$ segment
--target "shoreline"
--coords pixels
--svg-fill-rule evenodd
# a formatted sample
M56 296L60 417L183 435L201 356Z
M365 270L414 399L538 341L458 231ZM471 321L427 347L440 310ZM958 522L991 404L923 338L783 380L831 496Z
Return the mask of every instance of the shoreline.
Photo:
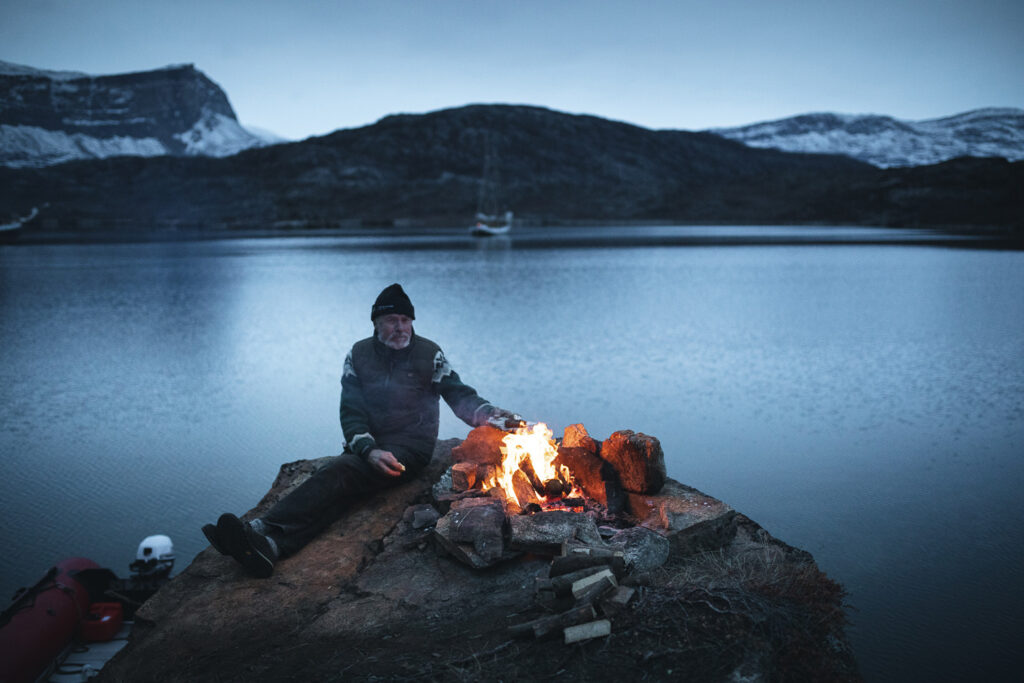
M685 223L669 221L574 221L545 225L525 225L507 235L485 237L471 236L467 227L435 226L373 226L322 228L254 229L178 229L141 232L121 230L79 232L63 231L19 231L0 246L144 244L292 238L353 240L352 248L394 249L479 248L489 245L522 248L670 246L879 246L931 246L999 250L1024 250L1024 233L1004 229L980 228L976 226L914 227L836 224L783 224ZM737 229L732 235L726 232L728 228Z

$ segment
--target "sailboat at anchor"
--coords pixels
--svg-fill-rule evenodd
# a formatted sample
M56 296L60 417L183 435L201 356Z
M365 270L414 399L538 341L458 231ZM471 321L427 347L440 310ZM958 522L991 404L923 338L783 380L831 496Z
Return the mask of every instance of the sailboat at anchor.
M501 181L492 141L488 139L486 144L483 175L480 182L477 210L475 217L475 223L470 230L471 234L475 236L491 236L507 234L511 228L513 220L513 212L502 207L499 195Z

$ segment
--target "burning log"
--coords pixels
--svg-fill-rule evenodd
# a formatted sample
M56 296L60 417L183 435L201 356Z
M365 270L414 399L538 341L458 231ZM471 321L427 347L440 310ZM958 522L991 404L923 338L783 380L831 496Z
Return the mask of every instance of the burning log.
M537 495L545 495L545 484L537 474L532 464L531 460L527 458L519 463L519 470L525 474L534 490Z
M511 635L519 637L531 635L535 638L540 639L569 627L596 618L596 612L592 604L586 604L562 613L544 617L535 620L512 626L509 629Z
M539 504L540 500L533 484L526 473L521 469L514 471L512 479L512 483L519 506L522 508L532 503Z

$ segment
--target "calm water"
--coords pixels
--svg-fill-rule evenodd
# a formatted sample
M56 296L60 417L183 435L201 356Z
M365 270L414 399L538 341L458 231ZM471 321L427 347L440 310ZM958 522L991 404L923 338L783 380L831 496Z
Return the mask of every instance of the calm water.
M664 446L671 476L732 504L778 537L813 553L821 567L850 590L853 644L868 680L1020 680L1024 670L1018 635L1024 631L1024 517L1019 506L1024 474L1024 253L903 244L906 235L883 231L827 232L862 244L784 244L792 229L773 229L783 243L741 246L750 228L705 229L733 241L726 247L680 238L681 228L640 229L641 240L622 240L620 231L573 231L486 242L443 232L424 237L281 239L138 245L0 247L0 499L3 509L0 597L5 598L62 556L85 555L123 574L145 535L166 532L175 542L180 570L206 545L198 527L226 510L245 512L264 494L282 462L337 453L342 445L337 410L341 362L351 343L370 333L369 307L380 288L401 281L417 307L416 331L441 343L461 376L493 402L560 429L580 421L599 439L622 427L657 435ZM468 428L444 410L440 436L464 436Z

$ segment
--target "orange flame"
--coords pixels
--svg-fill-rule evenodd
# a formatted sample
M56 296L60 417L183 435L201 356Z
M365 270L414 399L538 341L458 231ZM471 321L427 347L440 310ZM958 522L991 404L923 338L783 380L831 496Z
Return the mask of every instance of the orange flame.
M553 479L560 479L565 482L572 482L570 470L564 466L556 467L554 461L557 456L557 448L552 438L553 432L543 423L537 423L532 427L522 426L504 437L501 449L503 459L495 478L487 483L488 487L500 486L508 500L523 504L516 495L513 480L515 472L520 469L523 463L528 461L539 479L543 482Z

